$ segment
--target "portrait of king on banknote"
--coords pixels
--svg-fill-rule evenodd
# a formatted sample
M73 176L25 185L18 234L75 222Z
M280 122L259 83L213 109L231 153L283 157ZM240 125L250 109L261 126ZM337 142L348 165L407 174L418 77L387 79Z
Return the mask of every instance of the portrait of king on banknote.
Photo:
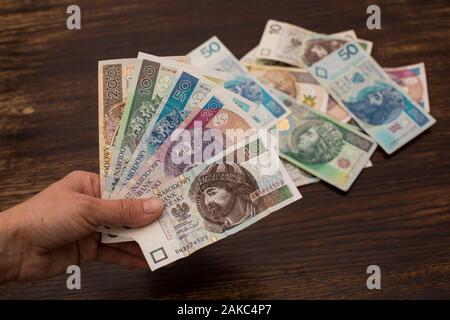
M299 158L305 163L316 164L327 163L336 157L340 152L344 144L343 135L339 128L332 123L325 120L313 120L302 124L294 130L291 137L290 146L291 151L297 154Z
M264 209L261 200L253 201L254 195L259 189L258 184L253 176L241 165L234 163L216 163L208 166L194 181L189 191L189 195L193 203L196 203L198 211L205 221L205 227L209 232L221 233L236 226L255 215Z
M312 65L328 55L346 43L346 40L334 39L314 39L307 41L306 45L305 50L303 57L303 62L308 66Z

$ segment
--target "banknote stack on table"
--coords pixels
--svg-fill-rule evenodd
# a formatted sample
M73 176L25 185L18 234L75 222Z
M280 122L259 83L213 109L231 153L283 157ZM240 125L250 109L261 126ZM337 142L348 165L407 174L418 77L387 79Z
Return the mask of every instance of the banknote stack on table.
M138 242L151 269L155 270L242 229L301 198L298 187L321 180L346 192L364 169L371 166L370 158L377 146L390 155L430 127L436 121L430 116L424 63L393 68L383 68L371 57L372 43L358 38L353 30L328 35L316 33L284 22L268 20L259 44L239 61L217 37L213 37L184 56L160 57L140 52L136 58L100 61L98 66L100 169L102 197L106 199L159 197L165 204L164 212L157 222L145 227L101 226L102 241L107 243L134 240Z

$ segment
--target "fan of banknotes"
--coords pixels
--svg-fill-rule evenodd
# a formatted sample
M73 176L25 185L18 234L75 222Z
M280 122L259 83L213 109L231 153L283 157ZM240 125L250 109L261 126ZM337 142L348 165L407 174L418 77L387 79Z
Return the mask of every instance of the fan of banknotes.
M358 38L353 30L328 35L316 33L284 22L268 20L259 44L239 61L215 35L185 56L160 57L140 52L136 58L100 61L98 65L100 170L102 197L107 199L160 197L165 205L164 212L157 222L142 228L131 228L124 226L101 226L102 241L108 243L134 240L138 242L151 269L155 270L242 229L301 198L298 187L321 180L344 191L348 190L364 169L371 166L370 158L378 144L389 155L429 128L436 121L430 116L424 63L394 68L382 68L371 56L372 42Z

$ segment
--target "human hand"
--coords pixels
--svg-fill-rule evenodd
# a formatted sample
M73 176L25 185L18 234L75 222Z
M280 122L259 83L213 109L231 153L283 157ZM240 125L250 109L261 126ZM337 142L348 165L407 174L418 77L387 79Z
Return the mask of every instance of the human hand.
M97 174L80 171L74 171L26 201L0 214L0 282L34 280L52 277L65 272L69 265L79 265L95 260L120 264L131 267L147 267L144 257L138 245L134 242L106 245L100 243L100 234L95 231L98 225L125 225L133 227L143 226L157 219L162 212L163 204L159 199L153 199L132 200L128 199L116 200L100 200L100 180Z

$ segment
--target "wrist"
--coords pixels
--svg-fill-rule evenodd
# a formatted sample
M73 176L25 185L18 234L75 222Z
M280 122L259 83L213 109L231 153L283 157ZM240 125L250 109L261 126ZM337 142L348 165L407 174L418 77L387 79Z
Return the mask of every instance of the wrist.
M19 278L22 262L24 248L21 239L21 231L20 224L15 222L13 208L1 213L0 214L0 284L17 280Z

